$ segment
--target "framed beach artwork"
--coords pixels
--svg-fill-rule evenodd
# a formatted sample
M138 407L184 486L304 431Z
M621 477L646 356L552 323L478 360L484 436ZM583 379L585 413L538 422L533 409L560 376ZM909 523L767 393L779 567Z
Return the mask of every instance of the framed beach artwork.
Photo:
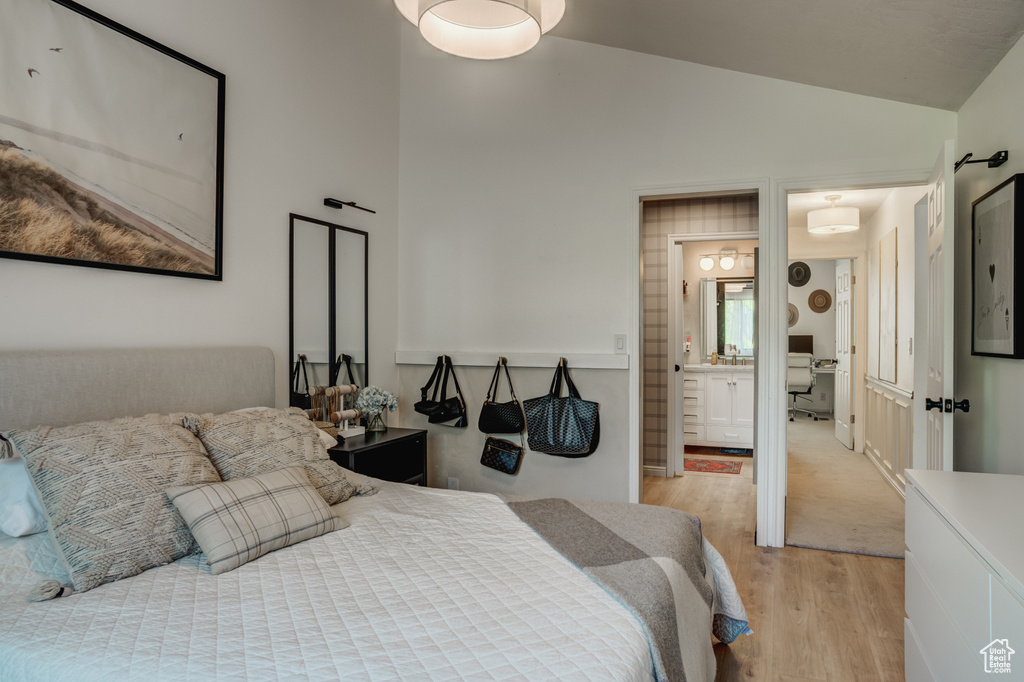
M73 2L65 0L0 0L0 191L0 257L218 280L222 278L223 154L225 75Z
M977 200L972 205L972 355L1017 358L1024 358L1024 316L1016 315L1016 300L1024 300L1024 272L1020 276L1016 271L1016 266L1024 256L1024 237L1018 239L1017 228L1024 225L1024 174L1016 174Z

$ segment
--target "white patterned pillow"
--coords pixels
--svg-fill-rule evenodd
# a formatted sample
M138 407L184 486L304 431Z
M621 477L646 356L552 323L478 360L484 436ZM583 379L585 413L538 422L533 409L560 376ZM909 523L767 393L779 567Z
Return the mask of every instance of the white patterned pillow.
M54 428L44 426L29 430L13 430L6 434L22 457L48 521L48 529L57 553L78 593L162 565L199 551L193 537L163 492L168 487L218 481L219 477L195 435L164 416L150 415L140 418L126 418Z
M22 458L15 457L11 459L0 459L0 532L13 537L19 537L46 531L46 518L27 473Z
M200 440L222 479L226 481L249 477L295 465L304 465L310 481L327 503L331 505L347 500L357 489L349 482L341 466L332 461L318 434L319 429L301 411L274 410L252 412L234 412L223 414L187 415L183 422Z
M204 553L214 575L232 570L269 552L336 530L348 527L348 523L334 514L310 483L303 466L295 466L251 477L218 483L170 488L165 493L185 520Z

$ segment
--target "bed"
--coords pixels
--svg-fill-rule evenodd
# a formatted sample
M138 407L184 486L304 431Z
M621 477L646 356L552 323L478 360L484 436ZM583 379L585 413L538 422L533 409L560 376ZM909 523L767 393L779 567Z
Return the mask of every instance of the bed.
M349 526L273 551L216 576L200 553L83 592L35 603L26 597L43 580L68 583L68 574L47 531L18 538L0 535L0 680L360 679L713 680L715 669L711 631L727 641L746 630L746 617L728 571L717 552L701 538L695 518L671 510L633 505L521 498L423 488L348 476L356 487L376 494L357 494L329 508ZM46 424L60 426L127 415L223 412L274 403L274 358L268 348L0 352L0 432ZM686 540L667 544L660 525Z

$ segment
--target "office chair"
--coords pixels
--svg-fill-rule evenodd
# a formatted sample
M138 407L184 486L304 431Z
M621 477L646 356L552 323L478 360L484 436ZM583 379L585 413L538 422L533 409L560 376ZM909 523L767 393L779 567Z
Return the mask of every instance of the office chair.
M811 395L814 384L814 376L811 370L814 357L809 353L800 353L790 352L788 356L788 367L787 372L788 392L793 398L793 405L789 408L790 416L790 421L794 421L795 414L801 412L813 417L818 422L818 416L813 411L797 406L798 397Z

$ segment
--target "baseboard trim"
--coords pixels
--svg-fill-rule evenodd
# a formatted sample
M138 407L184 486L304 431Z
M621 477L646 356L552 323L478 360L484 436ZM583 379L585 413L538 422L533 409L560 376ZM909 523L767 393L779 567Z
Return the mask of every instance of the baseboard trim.
M650 466L644 465L643 472L645 476L655 476L666 477L667 473L667 467L663 466L662 467Z

